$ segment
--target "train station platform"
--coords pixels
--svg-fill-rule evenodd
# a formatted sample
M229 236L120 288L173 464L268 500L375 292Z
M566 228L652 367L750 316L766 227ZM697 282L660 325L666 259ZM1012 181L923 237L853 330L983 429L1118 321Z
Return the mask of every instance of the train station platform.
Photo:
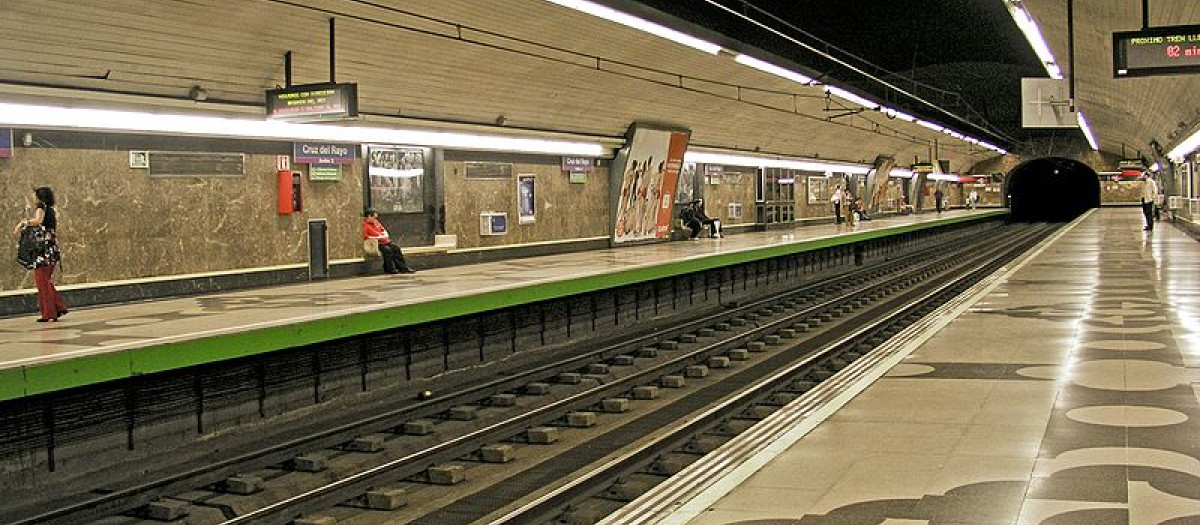
M671 499L649 494L622 510L631 518L603 523L655 523L661 525L990 524L1200 524L1200 327L1196 322L1200 296L1200 243L1163 221L1151 232L1143 232L1140 209L1094 209L1022 258L900 334L863 360L881 351L892 353L868 372L847 368L829 380L828 404L784 408L776 416L794 421L775 440L755 443L756 435L744 439L755 452L724 447L711 465L724 460L723 474L695 475L691 488L661 486L657 491L676 491ZM792 404L805 405L808 395Z
M128 377L178 369L530 303L730 265L1005 214L1004 210L957 211L937 215L932 213L876 219L853 226L829 224L742 234L727 238L635 246L427 270L415 275L380 275L74 310L56 323L35 324L33 316L0 320L0 401L46 393Z

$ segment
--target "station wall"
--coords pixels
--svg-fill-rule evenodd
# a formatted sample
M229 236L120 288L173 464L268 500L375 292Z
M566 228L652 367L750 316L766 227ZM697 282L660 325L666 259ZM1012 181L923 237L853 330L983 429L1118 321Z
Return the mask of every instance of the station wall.
M446 233L457 235L458 248L486 247L605 236L609 235L609 177L607 164L595 167L583 183L571 183L569 174L563 171L560 157L553 157L496 153L485 154L446 151L443 166L445 191ZM522 175L533 175L535 182L535 214L533 222L521 224L518 206L518 178ZM486 212L507 212L508 234L484 237L480 231L480 214ZM510 176L502 178L467 178L467 162L488 163L511 166Z
M291 216L277 215L276 155L291 154L291 143L286 143L32 131L34 145L17 149L13 158L0 160L0 217L6 218L4 235L12 237L12 229L23 215L24 198L36 186L52 186L58 198L59 238L65 256L55 280L60 284L77 284L291 264L307 262L307 218L328 219L330 259L361 257L360 227L363 192L360 164L346 167L341 182L313 182L303 178L304 210ZM245 152L245 175L240 177L150 177L145 169L130 168L129 150ZM33 288L32 273L15 264L0 265L0 291Z

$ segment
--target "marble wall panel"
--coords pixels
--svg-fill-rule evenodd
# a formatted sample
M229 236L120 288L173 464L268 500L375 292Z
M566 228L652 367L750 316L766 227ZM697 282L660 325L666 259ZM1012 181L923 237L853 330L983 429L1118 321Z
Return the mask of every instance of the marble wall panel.
M723 225L750 224L755 222L756 187L758 174L757 168L733 166L725 166L719 184L712 184L716 179L705 181L703 188L706 212L710 217L721 220ZM743 214L741 219L730 219L728 205L731 203L742 203Z
M547 157L543 163L527 158L522 162L513 162L513 177L509 179L466 179L465 161L447 160L443 166L445 189L446 233L457 235L458 247L466 248L511 245L535 242L605 236L609 234L609 184L607 167L598 167L589 174L585 183L570 184L568 174L562 171L560 157ZM534 174L536 182L536 221L529 224L519 224L517 202L517 175ZM484 212L508 212L508 234L500 236L481 236L479 229L479 215Z
M56 279L59 284L77 284L250 268L307 262L307 219L328 219L330 259L361 257L360 231L363 188L360 165L348 166L340 182L303 182L304 210L291 216L279 216L276 211L277 187L274 155L259 153L246 155L246 176L233 178L200 177L150 178L146 170L129 168L127 150L36 147L19 149L13 159L0 159L0 217L7 218L6 236L23 214L23 197L33 186L50 185L58 195L59 235L65 258ZM32 288L32 274L14 263L0 266L0 290Z

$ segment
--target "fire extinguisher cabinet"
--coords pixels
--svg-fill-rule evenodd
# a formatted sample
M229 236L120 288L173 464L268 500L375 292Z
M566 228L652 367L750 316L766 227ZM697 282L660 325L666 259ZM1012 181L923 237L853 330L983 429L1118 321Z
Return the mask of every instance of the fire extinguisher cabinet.
M283 216L302 211L301 173L294 171L279 171L277 180L278 188L278 201L277 206L279 215Z

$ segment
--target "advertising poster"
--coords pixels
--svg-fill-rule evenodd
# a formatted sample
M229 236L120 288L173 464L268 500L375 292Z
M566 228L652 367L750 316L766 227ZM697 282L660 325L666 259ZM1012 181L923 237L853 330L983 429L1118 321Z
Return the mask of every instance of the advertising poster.
M675 202L680 203L689 203L695 200L695 180L697 171L697 167L696 163L685 163L680 173L677 185L677 192Z
M688 144L690 133L641 127L635 127L632 138L623 149L619 158L624 162L614 162L613 167L614 186L620 190L615 196L613 242L618 243L666 239L669 235L678 176L682 167L682 160Z
M393 146L370 146L368 153L368 177L371 206L381 213L420 213L424 211L424 200L423 181L425 173L424 150L417 148L408 148Z
M0 128L0 158L9 158L13 156L13 130L10 128Z
M517 179L518 199L518 224L529 224L535 222L536 205L535 194L535 177L531 174L520 174Z

